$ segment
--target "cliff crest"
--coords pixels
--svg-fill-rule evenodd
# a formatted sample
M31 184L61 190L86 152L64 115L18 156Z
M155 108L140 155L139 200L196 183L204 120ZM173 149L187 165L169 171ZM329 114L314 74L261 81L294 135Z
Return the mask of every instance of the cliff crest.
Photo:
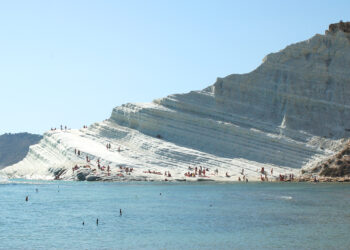
M326 30L326 34L331 33L336 33L338 31L342 31L346 33L350 33L350 22L345 22L341 21L338 23L330 24L328 30Z

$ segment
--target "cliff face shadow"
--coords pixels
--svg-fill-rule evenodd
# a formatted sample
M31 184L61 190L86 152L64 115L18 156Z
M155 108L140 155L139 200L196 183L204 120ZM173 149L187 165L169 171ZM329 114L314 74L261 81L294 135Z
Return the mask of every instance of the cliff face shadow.
M4 168L4 167L12 165L22 160L27 154L29 150L29 146L36 144L42 139L42 136L33 134L25 133L19 133L15 134L5 134L0 136L0 169Z

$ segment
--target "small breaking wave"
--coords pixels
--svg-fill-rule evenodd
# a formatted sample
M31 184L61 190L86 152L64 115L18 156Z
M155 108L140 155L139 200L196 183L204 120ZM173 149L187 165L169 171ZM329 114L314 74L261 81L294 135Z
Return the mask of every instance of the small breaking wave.
M291 196L281 196L278 198L282 199L287 200L291 200L294 198Z

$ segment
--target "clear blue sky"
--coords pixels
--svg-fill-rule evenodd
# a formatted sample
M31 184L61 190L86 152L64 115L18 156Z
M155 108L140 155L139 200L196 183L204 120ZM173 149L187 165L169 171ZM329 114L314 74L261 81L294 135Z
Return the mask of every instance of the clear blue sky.
M0 134L7 132L23 132L42 133L54 126L65 125L75 128L108 118L113 107L129 102L146 102L175 93L183 93L204 88L214 83L217 77L223 77L229 74L250 72L259 65L266 54L280 50L292 43L307 39L317 33L324 33L330 23L349 20L350 1L222 1L218 0L206 1L177 0L171 1L62 1L14 1L0 1Z

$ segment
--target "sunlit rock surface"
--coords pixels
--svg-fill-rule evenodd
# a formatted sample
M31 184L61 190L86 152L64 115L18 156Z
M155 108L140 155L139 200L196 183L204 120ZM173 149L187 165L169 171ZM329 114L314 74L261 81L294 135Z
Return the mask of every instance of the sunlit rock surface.
M41 178L51 179L55 176L53 172L58 169L66 170L58 177L64 179L77 179L78 171L88 171L87 176L97 176L107 180L195 180L236 180L244 175L251 180L260 179L262 166L266 170L270 179L286 173L299 174L301 168L307 169L339 150L350 135L350 34L341 29L332 28L323 35L317 35L306 41L291 45L276 53L269 54L258 68L251 73L239 75L235 74L219 79L211 86L201 91L173 95L144 104L127 104L114 108L109 119L80 130L56 131L47 132L39 144L31 147L28 155L23 161L1 171L10 177ZM185 177L188 167L201 167L210 168L205 177ZM109 165L111 169L110 174L97 168L97 159L105 166ZM89 164L90 168L81 168L73 173L72 167L76 165L82 166ZM134 168L133 172L129 175L122 171L124 167ZM161 172L162 175L143 173L148 170ZM164 171L170 171L171 177L164 176ZM74 149L82 151L80 156L75 154ZM111 149L106 148L107 143L111 143ZM86 155L91 160L86 163ZM219 173L214 175L215 168Z

